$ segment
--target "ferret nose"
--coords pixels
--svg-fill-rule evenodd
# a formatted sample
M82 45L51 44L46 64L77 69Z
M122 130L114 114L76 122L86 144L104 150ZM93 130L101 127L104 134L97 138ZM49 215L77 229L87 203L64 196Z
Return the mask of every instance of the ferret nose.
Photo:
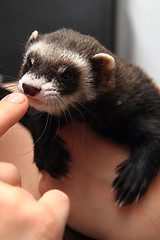
M33 96L37 95L41 90L42 89L37 88L27 84L23 83L22 86L24 93L28 95Z

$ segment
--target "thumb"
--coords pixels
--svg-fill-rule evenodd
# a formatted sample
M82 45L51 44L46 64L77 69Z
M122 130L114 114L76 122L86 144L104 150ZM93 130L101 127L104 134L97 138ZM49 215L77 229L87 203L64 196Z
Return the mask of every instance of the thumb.
M63 236L64 231L69 214L70 208L70 201L67 195L61 191L59 190L51 190L47 192L40 198L39 202L40 202L43 204L47 205L47 207L49 207L50 212L53 219L54 225L56 224L57 225L53 228L55 232L55 228L56 230L58 235Z
M13 164L5 162L0 162L0 181L2 181L10 185L15 186L21 186L21 179L20 174L17 168Z
M0 101L0 136L1 136L13 125L21 119L27 110L29 105L27 97L21 93L17 92L16 93L12 93L8 95Z

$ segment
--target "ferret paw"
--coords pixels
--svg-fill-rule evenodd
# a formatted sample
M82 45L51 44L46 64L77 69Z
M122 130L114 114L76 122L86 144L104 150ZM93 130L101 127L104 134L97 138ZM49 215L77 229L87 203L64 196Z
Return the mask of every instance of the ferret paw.
M70 166L71 168L71 163L70 156L69 152L64 149L65 148L59 147L58 151L57 149L53 149L52 153L47 155L47 156L42 157L44 156L41 153L37 159L35 156L34 160L37 166L40 171L44 170L46 171L54 178L62 180L65 178L63 177L70 177L69 170ZM57 152L55 151L57 150Z
M69 168L71 164L70 156L69 152L62 148L61 149L58 155L55 159L53 164L48 171L52 177L62 180L63 180L63 177L70 177L69 170Z
M137 161L131 161L128 159L117 166L116 171L120 172L117 178L114 180L113 185L113 190L118 190L116 197L116 202L115 206L117 206L121 207L125 205L129 204L136 200L137 202L141 196L145 193L149 185L152 178L151 176L151 179L149 175L149 171Z

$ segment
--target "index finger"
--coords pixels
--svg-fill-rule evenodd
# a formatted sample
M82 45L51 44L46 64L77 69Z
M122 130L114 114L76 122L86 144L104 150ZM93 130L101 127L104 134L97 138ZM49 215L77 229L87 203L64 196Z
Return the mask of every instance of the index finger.
M28 99L27 98L24 94L17 92L16 93L12 93L8 95L0 101L0 136L1 136L12 126L21 119L27 110L29 105Z

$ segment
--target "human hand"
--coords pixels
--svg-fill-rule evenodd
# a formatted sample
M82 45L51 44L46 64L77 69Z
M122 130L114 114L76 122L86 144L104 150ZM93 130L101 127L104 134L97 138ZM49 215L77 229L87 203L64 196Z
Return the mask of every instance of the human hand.
M19 93L12 93L3 98L0 102L0 136L1 136L12 126L21 119L27 110L29 105L28 99L23 94Z
M38 240L44 239L48 240L52 239L58 240L62 239L63 234L65 226L69 212L69 200L67 196L62 192L57 190L53 190L46 193L37 201L31 194L20 187L21 183L20 176L16 168L12 164L4 163L0 163L0 211L1 215L0 220L0 239L7 240L29 240L27 239ZM5 132L8 129L14 124L23 116L26 111L28 107L28 100L23 94L19 93L15 93L5 97L0 103L0 136L2 136Z
M74 123L74 128L72 125L63 127L58 134L64 139L67 144L67 148L71 154L73 166L70 166L70 173L71 177L64 178L64 181L54 179L49 176L46 172L42 172L42 178L40 182L40 192L43 193L48 190L54 188L62 190L69 196L71 203L71 210L68 224L74 229L84 234L97 239L124 240L124 239L131 240L159 240L160 236L160 182L160 173L150 186L146 194L136 203L120 208L115 204L116 191L111 192L112 183L116 176L115 167L120 163L129 157L130 151L125 147L120 146L111 142L98 137L86 127L78 123Z

